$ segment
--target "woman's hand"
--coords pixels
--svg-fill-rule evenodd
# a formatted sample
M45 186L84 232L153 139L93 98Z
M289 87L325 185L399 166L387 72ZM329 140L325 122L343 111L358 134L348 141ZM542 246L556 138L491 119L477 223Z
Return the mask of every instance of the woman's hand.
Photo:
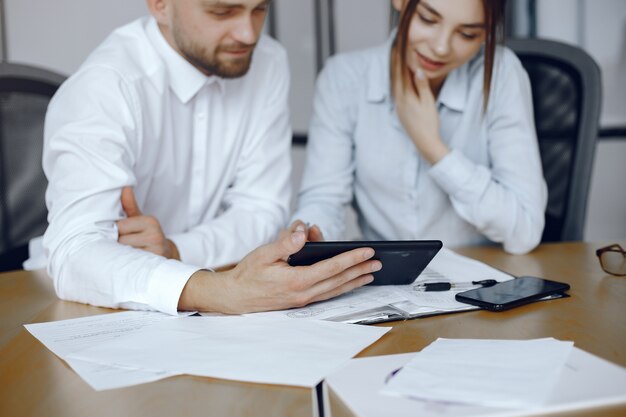
M312 242L319 242L325 240L319 226L315 225L309 226L309 224L302 221L298 219L293 222L290 226L288 230L283 232L292 233L298 231L304 232L307 237L307 241Z
M430 164L435 164L447 154L449 150L440 137L439 128L439 117L436 106L436 101L429 84L428 80L422 70L418 69L414 74L410 74L412 82L407 87L403 87L401 70L398 70L393 78L393 85L396 108L401 123L419 151Z

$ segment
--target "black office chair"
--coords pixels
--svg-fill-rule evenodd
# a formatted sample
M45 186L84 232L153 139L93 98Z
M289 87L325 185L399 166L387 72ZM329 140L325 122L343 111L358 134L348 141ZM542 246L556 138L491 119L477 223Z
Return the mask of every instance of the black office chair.
M47 183L41 165L43 138L43 126L48 103L60 84L65 80L64 76L46 70L24 65L0 62L0 272L22 268L22 263L28 256L28 243L31 238L42 235L47 226L47 211L44 198Z
M598 134L602 89L600 68L588 54L579 48L558 42L539 39L516 39L507 41L507 45L517 54L530 77L533 97L535 120L545 178L548 186L548 205L546 211L546 224L542 242L582 240L586 214L587 199L593 165L596 141Z

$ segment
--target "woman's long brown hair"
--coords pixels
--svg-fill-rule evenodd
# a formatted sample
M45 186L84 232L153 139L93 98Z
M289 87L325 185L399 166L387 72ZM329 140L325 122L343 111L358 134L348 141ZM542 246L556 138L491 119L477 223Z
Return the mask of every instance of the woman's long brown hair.
M489 99L496 45L503 40L504 29L505 0L482 0L485 18L485 27L486 32L485 37L484 60L483 91L483 111L486 111ZM409 0L401 12L400 20L394 44L395 48L395 52L392 58L392 63L398 62L402 69L407 68L407 60L408 38L410 26L420 0ZM395 72L402 75L402 82L405 89L407 85L412 85L405 70Z

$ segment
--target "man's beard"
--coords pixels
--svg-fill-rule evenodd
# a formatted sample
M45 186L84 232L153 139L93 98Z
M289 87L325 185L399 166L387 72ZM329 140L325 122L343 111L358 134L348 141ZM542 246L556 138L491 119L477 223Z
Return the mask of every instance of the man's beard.
M185 41L175 32L174 37L178 47L185 58L195 67L207 75L213 75L225 78L237 78L245 75L248 71L250 66L255 45L239 44L226 47L217 47L213 55L208 54L204 48L197 45L194 45ZM219 58L220 53L224 50L240 50L250 48L249 54L237 58L221 60Z

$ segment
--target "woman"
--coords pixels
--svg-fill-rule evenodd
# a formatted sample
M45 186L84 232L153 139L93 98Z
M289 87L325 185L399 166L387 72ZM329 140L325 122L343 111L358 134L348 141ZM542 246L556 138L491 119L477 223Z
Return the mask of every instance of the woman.
M547 192L543 178L534 125L529 80L517 57L509 50L496 44L502 32L505 0L392 0L393 6L401 12L397 33L382 47L336 56L330 60L318 80L305 169L296 218L318 226L326 239L342 239L346 204L352 203L356 209L361 230L367 240L410 239L441 239L448 247L500 241L509 253L526 253L539 243L543 229ZM316 227L312 239L321 238Z

